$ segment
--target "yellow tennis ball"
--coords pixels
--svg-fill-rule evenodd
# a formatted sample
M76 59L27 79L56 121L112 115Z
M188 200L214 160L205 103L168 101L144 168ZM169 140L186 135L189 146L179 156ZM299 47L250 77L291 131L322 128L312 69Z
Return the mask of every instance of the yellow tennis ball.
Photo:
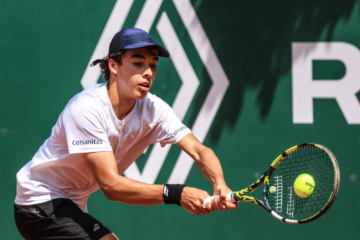
M315 186L315 182L312 176L308 174L304 173L305 174L300 174L296 179L294 183L294 190L297 196L304 198L308 197L313 193Z
M270 192L270 193L274 194L276 191L276 187L275 186L271 186L269 190Z

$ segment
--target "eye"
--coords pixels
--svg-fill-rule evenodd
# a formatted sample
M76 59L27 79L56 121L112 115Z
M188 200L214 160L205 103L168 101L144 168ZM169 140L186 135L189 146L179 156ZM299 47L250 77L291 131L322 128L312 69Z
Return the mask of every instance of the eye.
M141 67L142 65L142 63L138 62L136 62L132 64L136 65L134 66Z
M151 68L157 68L157 65L153 64L155 65L151 65Z

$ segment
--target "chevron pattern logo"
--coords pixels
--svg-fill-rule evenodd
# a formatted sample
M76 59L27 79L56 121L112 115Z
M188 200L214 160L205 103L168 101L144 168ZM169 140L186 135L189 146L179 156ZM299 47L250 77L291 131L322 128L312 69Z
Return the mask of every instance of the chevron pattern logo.
M192 5L189 0L173 0L173 3L187 31L203 64L211 79L212 83L211 87L191 129L199 141L203 142L209 130L227 89L229 85L229 81L201 24ZM160 14L159 22L157 22L156 29L165 47L171 54L171 60L182 82L181 86L173 103L172 108L181 121L183 120L192 102L200 82L185 52L173 26L172 25L166 12L158 12L164 0L147 0L143 6L134 27L140 28L148 32L153 26L155 18ZM93 59L102 58L104 54L108 51L108 45L115 33L122 29L124 23L135 0L118 0L115 5L99 40L87 66L88 66ZM140 181L153 184L157 177L168 153L170 149L170 145L161 148L160 144L155 144L141 173L135 162L123 173L128 177ZM194 161L184 152L181 152L167 182L169 183L185 183ZM93 68L87 67L81 80L82 87L86 88L97 83L101 73L98 68Z

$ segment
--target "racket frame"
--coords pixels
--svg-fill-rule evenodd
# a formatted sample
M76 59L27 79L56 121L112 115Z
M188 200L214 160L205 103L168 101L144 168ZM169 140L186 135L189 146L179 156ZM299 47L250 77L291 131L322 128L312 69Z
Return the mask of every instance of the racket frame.
M263 208L273 215L276 218L281 221L292 224L301 224L310 222L315 220L320 217L330 208L334 201L337 195L339 187L340 181L340 174L339 167L337 161L335 157L329 149L319 144L306 143L300 145L294 146L288 149L277 157L272 163L266 172L256 181L248 187L239 191L229 193L227 197L230 201L249 202L255 203ZM312 216L308 218L299 220L287 219L281 216L274 211L273 211L269 202L269 196L268 198L270 178L272 174L276 168L288 155L297 150L306 147L316 147L323 150L329 155L333 165L334 169L334 186L333 191L324 207L318 212ZM263 197L264 195L264 202L260 200L253 197L246 196L258 188L258 187L264 183Z

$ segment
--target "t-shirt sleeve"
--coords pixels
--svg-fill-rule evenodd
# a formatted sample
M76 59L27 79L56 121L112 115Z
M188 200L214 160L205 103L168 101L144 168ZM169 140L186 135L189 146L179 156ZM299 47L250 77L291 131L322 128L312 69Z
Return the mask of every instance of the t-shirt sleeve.
M157 124L153 132L153 137L155 138L155 142L159 142L163 146L167 144L175 144L179 142L182 138L191 133L191 131L188 127L183 124L174 112L172 108L164 102L161 106L161 108L158 112L159 116Z
M101 118L105 115L101 113L105 110L95 100L89 97L84 97L83 99L79 100L74 99L66 108L63 115L63 124L65 131L69 154L93 152L112 151L109 139L107 135L105 121Z

